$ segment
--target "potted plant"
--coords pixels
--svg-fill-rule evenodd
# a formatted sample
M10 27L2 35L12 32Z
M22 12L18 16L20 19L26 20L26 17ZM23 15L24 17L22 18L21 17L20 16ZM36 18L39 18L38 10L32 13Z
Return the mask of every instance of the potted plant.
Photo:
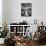
M7 36L8 31L6 22L4 25L3 23L3 31L0 31L0 44L4 44L4 41Z

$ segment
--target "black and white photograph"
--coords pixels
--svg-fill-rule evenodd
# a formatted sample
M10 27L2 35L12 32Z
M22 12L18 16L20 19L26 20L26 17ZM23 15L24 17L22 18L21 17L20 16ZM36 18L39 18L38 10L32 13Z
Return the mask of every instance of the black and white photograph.
M32 3L21 3L21 16L32 16Z

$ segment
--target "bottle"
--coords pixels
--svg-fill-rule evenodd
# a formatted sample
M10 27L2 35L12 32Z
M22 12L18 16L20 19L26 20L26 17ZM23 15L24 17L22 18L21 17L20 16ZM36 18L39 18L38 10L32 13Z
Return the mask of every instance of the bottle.
M34 24L37 24L37 20L38 19L34 20Z

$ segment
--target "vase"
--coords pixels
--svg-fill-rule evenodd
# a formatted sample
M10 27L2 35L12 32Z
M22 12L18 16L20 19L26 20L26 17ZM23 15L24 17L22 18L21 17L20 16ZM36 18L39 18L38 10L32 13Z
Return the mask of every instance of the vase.
M4 44L5 38L0 38L0 44Z

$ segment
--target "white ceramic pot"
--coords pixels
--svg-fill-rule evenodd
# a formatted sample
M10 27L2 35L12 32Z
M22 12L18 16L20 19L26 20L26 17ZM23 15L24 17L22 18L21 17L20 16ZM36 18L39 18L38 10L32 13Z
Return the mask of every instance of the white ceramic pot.
M5 38L0 38L0 44L4 44L4 42Z

